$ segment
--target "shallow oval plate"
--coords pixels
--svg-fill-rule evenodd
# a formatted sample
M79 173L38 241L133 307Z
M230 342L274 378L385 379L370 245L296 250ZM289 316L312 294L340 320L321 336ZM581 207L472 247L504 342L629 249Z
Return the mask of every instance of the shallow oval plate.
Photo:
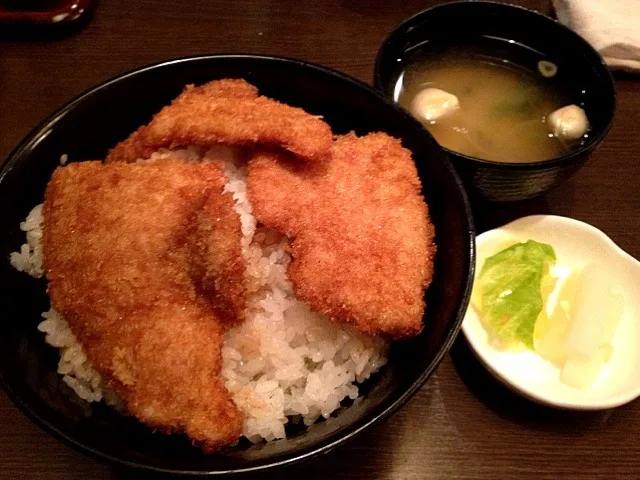
M472 349L489 371L510 388L534 401L555 407L583 410L605 409L622 405L640 396L640 263L621 249L603 232L586 223L565 217L546 215L536 215L522 218L497 229L486 232L477 237L477 276L486 258L501 249L505 240L525 241L531 239L550 244L555 248L558 270L567 272L571 269L583 267L591 263L599 263L617 282L624 295L625 301L623 316L613 341L613 355L601 370L590 388L582 390L570 387L560 382L560 369L530 350L514 351L501 351L490 345L488 335L474 309L469 307L464 319L462 329Z

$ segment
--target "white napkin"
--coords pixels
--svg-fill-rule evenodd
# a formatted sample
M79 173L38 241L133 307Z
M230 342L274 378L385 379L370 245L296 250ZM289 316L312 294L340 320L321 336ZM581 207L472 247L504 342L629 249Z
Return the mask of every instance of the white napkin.
M625 70L640 71L640 0L552 0L559 21L575 31L589 42L604 58L607 64L611 67Z

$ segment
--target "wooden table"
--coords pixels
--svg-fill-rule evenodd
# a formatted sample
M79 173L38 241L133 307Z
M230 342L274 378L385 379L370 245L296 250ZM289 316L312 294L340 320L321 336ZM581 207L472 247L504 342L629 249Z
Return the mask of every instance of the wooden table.
M225 1L221 0L170 2L158 0L103 0L89 26L74 36L52 41L0 41L0 157L4 158L22 137L52 110L85 89L119 73L155 61L197 53L248 52L291 56L331 66L370 83L375 54L385 35L404 18L436 2L429 1L377 2L362 0L270 0ZM327 456L261 478L276 478L302 475L306 478L462 478L475 479L538 478L589 479L640 478L640 402L597 413L563 412L536 406L508 392L485 372L460 338L426 386L403 408L389 420ZM476 212L479 231L523 215L549 212L584 220L607 232L624 250L640 258L640 195L636 194L640 181L640 137L635 131L640 123L640 78L617 74L618 114L612 131L585 168L560 188L541 199L496 210ZM0 393L0 479L141 479L136 473L115 469L80 455L39 430ZM548 12L548 3L531 0L521 4Z

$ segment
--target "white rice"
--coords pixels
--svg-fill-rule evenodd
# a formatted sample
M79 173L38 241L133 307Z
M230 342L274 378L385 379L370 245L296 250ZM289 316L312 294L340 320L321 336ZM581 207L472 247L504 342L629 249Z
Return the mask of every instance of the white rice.
M233 195L236 211L240 217L242 229L242 250L246 261L249 290L247 321L226 333L224 341L222 374L236 404L245 415L244 436L253 442L285 438L285 424L302 420L305 425L311 425L320 417L328 418L346 398L354 400L359 394L357 383L361 383L386 363L387 344L381 339L361 334L349 327L332 322L323 316L310 311L307 305L296 298L285 272L291 258L285 250L286 239L271 230L258 226L246 194L246 170L237 166L232 149L216 149L203 155L220 158L222 153L226 154L225 171L228 181L225 190ZM43 313L44 320L37 328L46 334L45 341L61 350L58 370L64 382L82 398L90 402L104 399L113 405L115 400L112 392L105 388L100 376L91 366L65 320L54 311ZM10 261L15 268L36 277L42 277L42 208L38 204L20 226L27 234L27 243L11 255ZM199 160L203 157L196 148L171 152L187 160ZM152 159L162 158L170 152L163 151L153 155Z
M250 286L248 321L226 333L222 352L224 363L222 373L237 405L246 414L244 434L250 441L271 440L285 437L284 427L290 416L300 416L306 426L312 424L321 416L328 418L345 398L355 399L359 396L356 382L362 382L386 363L386 344L380 339L360 334L349 327L332 322L323 316L312 312L305 304L296 298L286 275L286 269L291 257L285 251L285 238L265 228L256 228L256 221L246 194L245 170L227 161L225 171L228 181L224 191L232 193L236 211L241 218L243 254L246 260Z
M39 204L31 210L24 222L20 222L20 229L26 233L26 237L27 243L21 245L20 252L12 252L10 255L10 262L13 267L34 277L39 278L43 275L43 270L42 266L43 262L42 231L42 204Z

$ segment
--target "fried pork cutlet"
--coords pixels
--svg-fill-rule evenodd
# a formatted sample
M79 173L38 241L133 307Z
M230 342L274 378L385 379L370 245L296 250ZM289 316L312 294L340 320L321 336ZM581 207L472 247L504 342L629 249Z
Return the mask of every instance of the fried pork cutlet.
M271 147L282 147L309 161L323 160L328 157L332 141L332 131L324 121L302 110L259 95L255 87L240 79L225 79L210 82L201 86L190 85L169 105L156 114L148 125L143 126L109 152L106 162L116 161L133 162L141 158L147 158L155 151L161 148L175 148L193 145L204 147L212 147L220 144L246 146L261 145Z
M350 322L361 332L399 337L414 335L421 331L424 307L423 294L431 280L435 250L433 225L429 222L428 210L421 193L421 185L409 151L403 148L399 141L383 133L375 133L359 138L352 134L340 137L334 143L331 161L314 165L302 163L282 152L264 151L256 153L249 163L247 190L257 220L290 238L293 259L288 268L288 274L298 297L308 303L312 309L335 320Z
M223 327L206 301L197 292L188 271L189 257L185 244L184 226L205 203L209 212L217 202L221 210L230 205L219 187L224 180L221 166L214 162L191 163L168 159L137 164L88 162L75 163L56 169L46 189L44 208L44 242L45 269L52 306L66 319L96 369L124 400L127 410L143 422L164 432L184 432L207 453L235 441L242 434L243 416L233 402L220 377ZM240 230L224 227L223 231L239 244Z
M190 258L189 262L190 272L198 290L210 303L218 318L230 325L240 323L246 319L247 284L245 275L246 267L239 240L241 234L239 217L235 211L232 196L219 194L224 186L224 177L221 186L216 186L216 192L208 195L202 208L195 213L187 230L189 235L186 247L189 251Z

